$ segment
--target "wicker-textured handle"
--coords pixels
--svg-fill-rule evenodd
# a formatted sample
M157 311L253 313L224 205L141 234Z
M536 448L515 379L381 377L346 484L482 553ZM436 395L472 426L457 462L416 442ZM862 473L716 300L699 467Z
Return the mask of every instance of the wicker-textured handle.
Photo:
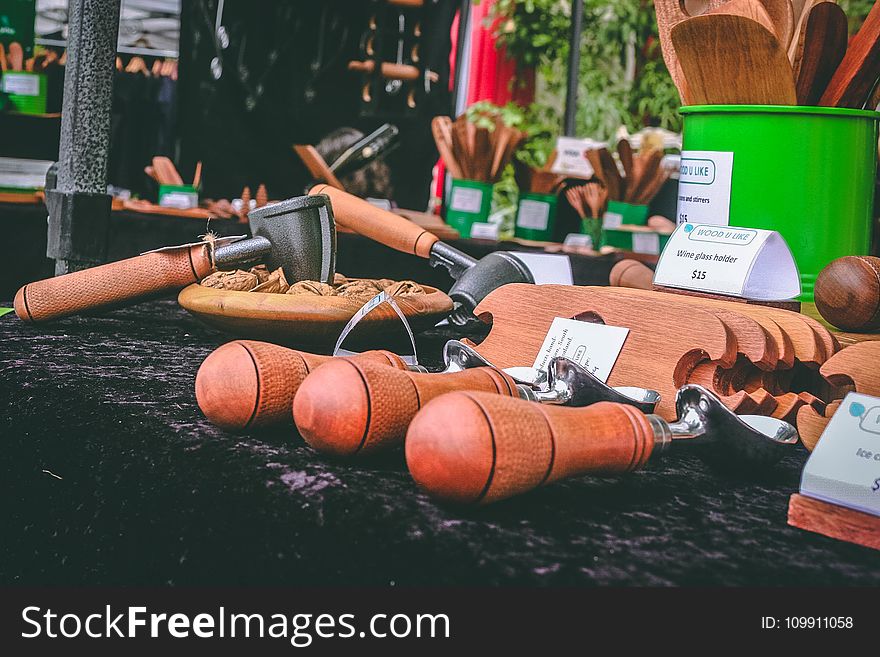
M335 218L338 223L362 235L400 251L426 258L430 256L431 248L440 238L410 221L400 216L374 206L363 200L339 189L323 184L310 189L309 195L323 194L330 197Z
M509 376L491 368L477 368L450 374L423 374L398 371L368 363L340 360L323 366L307 377L296 394L293 406L296 425L304 439L318 451L343 456L361 455L402 444L408 425L424 403L444 393L456 390L477 390L510 396L517 394L516 384ZM451 430L450 417L443 422L447 430Z
M604 401L585 408L546 406L526 401L472 392L458 392L442 396L427 404L411 422L406 438L406 459L409 470L418 485L438 499L463 504L486 504L523 493L549 482L580 474L608 474L628 472L641 467L649 458L654 446L654 436L648 417L629 406Z
M182 288L199 280L212 271L212 265L207 245L198 245L193 247L151 253L28 284L18 290L14 302L15 313L25 322L46 322L86 311L114 306Z
M217 426L234 431L293 425L292 406L295 394L308 374L317 367L330 361L332 357L301 352L270 343L246 340L238 340L223 345L210 354L201 365L196 376L195 390L197 402L207 419ZM355 360L406 370L407 364L398 356L388 351L370 351L350 357Z

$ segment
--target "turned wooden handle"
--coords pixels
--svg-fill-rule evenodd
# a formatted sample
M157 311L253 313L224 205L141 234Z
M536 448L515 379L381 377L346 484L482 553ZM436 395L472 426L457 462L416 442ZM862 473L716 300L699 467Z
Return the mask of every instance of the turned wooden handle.
M89 310L94 310L134 301L181 288L198 281L213 270L207 244L191 247L147 254L27 284L17 291L14 302L15 313L23 320L30 322L46 322Z
M328 185L322 184L314 187L310 190L309 195L325 194L330 198L335 218L338 223L362 235L400 251L425 258L429 257L433 245L439 240L437 236L425 230L414 223L400 216L374 206L364 200Z
M613 266L609 274L609 281L611 286L616 286L640 289L651 290L653 286L653 281L654 273L649 267L638 261L631 259L626 259L620 261Z
M582 408L557 407L473 392L457 392L444 395L427 404L412 421L406 436L406 458L408 467L416 483L434 497L447 501L466 504L486 504L526 492L546 483L581 474L608 474L629 472L643 466L654 448L654 436L648 417L629 406L605 402Z
M225 430L239 431L276 426L293 426L292 407L295 394L308 374L321 365L331 361L333 357L312 354L269 343L249 340L239 340L222 345L208 356L198 370L195 386L196 398L200 408L209 421ZM389 351L370 351L350 357L355 360L405 370L407 366L403 359Z
M510 396L517 395L516 384L508 375L491 368L478 368L450 374L431 374L404 372L355 360L338 360L320 367L307 377L296 394L293 405L294 420L303 438L318 451L343 456L361 455L402 444L408 425L424 403L444 393L457 390L476 390ZM454 418L445 418L444 425L447 431L453 430L452 422Z
M382 62L380 70L382 77L388 79L397 79L410 81L417 80L420 76L420 72L418 68L414 66L389 62ZM353 60L348 63L348 69L356 72L371 73L375 70L375 64L374 60L362 61Z

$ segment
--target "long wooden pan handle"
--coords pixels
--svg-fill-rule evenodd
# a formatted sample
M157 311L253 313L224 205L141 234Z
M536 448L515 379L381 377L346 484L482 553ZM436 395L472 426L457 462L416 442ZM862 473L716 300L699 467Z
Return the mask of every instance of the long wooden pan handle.
M340 224L362 235L400 251L426 258L430 256L432 246L439 240L437 236L425 230L414 223L398 215L376 207L365 201L348 193L325 184L314 186L310 191L310 195L324 194L330 197L335 219Z
M397 79L410 81L418 79L421 74L419 69L414 66L387 62L382 62L380 70L382 77L389 79ZM375 70L375 62L371 60L367 61L350 61L347 69L358 72L371 73Z
M303 438L318 451L341 456L358 456L402 444L408 425L424 403L444 393L455 390L477 390L509 396L517 394L516 384L509 376L491 368L477 368L451 374L429 374L405 372L360 361L339 360L320 367L305 379L295 397L293 405L294 420ZM449 417L443 422L447 430L452 430Z
M30 322L46 322L86 311L110 307L182 288L198 281L213 270L207 245L197 245L192 247L151 253L27 284L18 290L13 304L18 318Z
M486 504L527 492L543 484L578 474L608 474L629 472L642 466L648 459L654 447L654 435L648 417L629 406L605 402L582 408L557 407L473 392L457 392L442 396L427 404L411 422L406 438L406 461L411 474L419 486L438 499L461 504Z
M201 365L196 376L195 391L198 404L207 419L217 426L232 431L240 431L278 426L293 426L292 407L294 396L307 375L321 365L334 359L330 357L294 350L270 343L247 340L238 340L223 345L212 352ZM370 351L350 357L355 360L401 369L408 368L402 358L388 351Z

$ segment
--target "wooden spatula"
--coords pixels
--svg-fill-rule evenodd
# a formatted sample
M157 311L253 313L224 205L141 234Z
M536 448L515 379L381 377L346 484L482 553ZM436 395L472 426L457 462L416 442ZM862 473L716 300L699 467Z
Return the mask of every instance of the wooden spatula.
M878 77L880 69L880 3L875 3L858 33L851 40L846 54L831 79L819 102L819 105L855 108L862 108L869 97Z
M771 18L765 7L760 0L729 0L722 5L708 11L703 15L732 15L741 16L753 20L775 35L781 44L782 39L776 29L776 25Z
M22 46L18 42L14 42L8 45L8 58L7 56L9 70L16 71L22 71L23 69L24 59Z
M439 153L447 169L453 178L460 179L462 175L461 169L453 153L451 119L445 116L437 116L432 119L432 133Z
M774 35L755 21L736 15L703 15L681 22L672 29L671 38L686 78L692 102L700 104L746 104L795 105L797 98L791 67L785 52Z
M761 0L762 3L775 26L775 32L782 48L788 48L792 40L795 23L794 13L791 0Z
M846 53L848 37L847 19L843 10L833 2L822 2L810 8L806 23L800 35L800 42L793 67L799 105L814 105L818 103L836 69Z
M621 139L618 143L617 152L624 169L625 175L625 190L623 196L623 200L628 203L631 199L631 191L637 182L635 167L633 150L629 141L625 139Z
M807 0L801 4L799 13L795 13L795 18L793 36L788 48L788 53L789 59L793 64L797 56L797 51L809 13L813 6L826 0Z

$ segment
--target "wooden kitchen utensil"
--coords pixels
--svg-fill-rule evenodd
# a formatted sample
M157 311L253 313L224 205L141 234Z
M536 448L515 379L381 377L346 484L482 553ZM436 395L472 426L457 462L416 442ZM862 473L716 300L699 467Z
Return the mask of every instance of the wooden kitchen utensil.
M8 66L5 47L1 42L0 44L0 73L7 70Z
M800 35L793 63L793 72L795 76L798 103L804 105L816 105L819 101L834 73L846 53L848 36L847 18L842 9L833 2L822 2L810 8L804 27Z
M798 102L790 63L783 48L774 34L754 21L735 15L702 15L680 22L671 30L671 37L688 85L691 102L698 104L748 104L793 105Z
M152 158L152 164L154 171L158 177L160 184L171 185L184 185L183 181L176 168L169 158L162 156L157 156Z
M10 71L22 71L23 69L24 58L22 46L17 42L11 42L8 47L7 61Z
M241 431L277 426L293 426L292 407L294 396L307 375L319 366L331 361L332 357L294 350L270 343L247 340L238 340L221 345L203 361L196 375L195 392L200 409L213 424L226 430ZM370 362L399 369L406 369L407 365L400 357L389 351L367 351L352 357L357 360Z
M807 0L803 4L800 12L797 16L794 24L793 37L787 49L789 60L793 66L798 56L797 53L798 49L803 49L805 28L810 11L812 7L827 0Z
M753 20L772 33L781 44L785 43L783 36L778 33L776 25L760 0L729 0L722 5L707 11L701 15L730 15L739 16Z
M451 121L449 117L441 116L437 116L432 119L432 133L441 158L452 177L458 179L462 179L462 172L458 163L453 154Z
M855 108L862 108L870 96L880 74L880 3L875 3L869 13L858 33L850 41L846 54L834 73L819 101L818 105Z
M598 321L631 329L620 355L608 380L609 385L639 385L639 381L647 381L663 396L656 412L665 417L675 416L674 395L695 365L702 360L713 360L730 367L736 360L736 340L722 321L709 312L690 306L670 306L661 294L637 304L630 299L596 294L597 288L574 286L509 284L494 290L475 308L476 317L493 324L488 336L476 349L498 368L517 366L534 361L554 318L559 317ZM673 340L669 340L669 326L689 326Z
M775 27L775 32L779 40L781 46L785 49L789 47L793 37L795 22L794 12L791 0L761 0Z

